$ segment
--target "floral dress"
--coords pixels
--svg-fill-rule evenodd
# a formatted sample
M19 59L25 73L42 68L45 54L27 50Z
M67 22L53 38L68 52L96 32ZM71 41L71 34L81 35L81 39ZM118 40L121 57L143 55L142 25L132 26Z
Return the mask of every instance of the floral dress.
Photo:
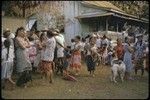
M140 68L144 69L144 62L143 64L144 60L144 57L143 59L144 55L144 51L146 48L146 46L144 42L140 43L141 42L137 42L137 44L136 42L134 46L135 50L134 56L135 60L134 58L135 62L135 65L136 63L135 68L138 69L142 69Z

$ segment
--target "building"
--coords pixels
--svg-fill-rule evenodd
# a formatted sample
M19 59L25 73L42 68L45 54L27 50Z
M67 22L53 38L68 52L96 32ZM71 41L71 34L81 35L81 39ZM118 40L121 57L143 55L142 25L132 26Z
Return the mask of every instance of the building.
M73 38L77 35L83 36L84 37L89 34L90 34L93 32L98 32L102 35L105 34L114 39L116 39L119 35L123 28L126 22L127 23L130 25L138 27L141 27L148 30L149 28L148 26L149 22L148 20L143 18L139 19L138 17L131 15L128 14L121 10L117 7L110 3L106 1L63 1L64 6L62 6L62 12L64 16L64 31L67 44L71 44L70 43L71 38ZM41 29L40 27L37 29ZM36 18L37 17L33 18L36 19ZM35 21L36 20L32 21L35 22ZM42 24L41 26L43 26ZM30 18L29 19L30 21ZM37 21L38 23L38 20Z

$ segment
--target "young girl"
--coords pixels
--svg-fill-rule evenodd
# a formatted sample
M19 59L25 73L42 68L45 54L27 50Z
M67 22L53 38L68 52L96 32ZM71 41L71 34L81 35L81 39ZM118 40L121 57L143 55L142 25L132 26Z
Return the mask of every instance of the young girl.
M54 62L53 63L54 59L54 53L56 45L56 42L54 36L58 34L56 32L55 34L52 30L48 30L47 33L47 38L46 43L43 44L45 50L43 52L41 59L40 67L39 67L41 72L45 77L46 75L47 80L48 78L49 83L52 83L52 79L53 81L52 76L53 72Z
M4 85L6 81L8 81L12 84L14 85L15 84L11 77L12 76L13 68L13 61L14 57L13 46L12 48L11 43L7 38L4 42L4 48L2 48L2 64L1 62L2 68L2 77L1 75L2 80L4 83ZM5 88L5 85L4 86Z
M92 36L89 40L89 44L86 44L85 48L86 52L86 59L87 69L90 73L91 76L91 73L94 78L95 75L94 74L96 62L95 61L96 56L94 55L98 54L95 52L97 52L97 48L95 44L95 40Z
M36 47L37 53L34 63L34 67L38 70L41 59L43 52L45 49L44 45L43 48L42 45L46 43L45 42L47 39L46 35L44 34L46 33L43 33L40 35L40 39L36 41Z
M71 65L73 69L73 71L74 69L76 73L74 74L77 75L78 75L81 68L81 49L80 51L81 47L80 36L76 36L75 39L75 44L72 54L72 65Z
M105 66L106 63L108 51L107 48L107 44L103 44L103 48L102 46L103 50L102 58L102 62Z
M74 78L76 77L71 76L68 69L70 65L71 55L69 51L70 50L65 50L64 53L65 56L63 66L63 79L67 80L76 81L78 81ZM68 47L68 49L69 49L69 48Z
M36 49L34 39L35 38L29 37L30 44L31 46L28 50L29 54L29 58L32 65L33 71L35 71L35 69L34 65L33 65L36 58Z
M125 39L124 52L123 62L125 63L126 67L126 73L125 78L131 80L133 80L133 77L132 79L131 74L133 67L132 58L133 48L131 48L131 44L130 46L131 41L129 37L126 37Z

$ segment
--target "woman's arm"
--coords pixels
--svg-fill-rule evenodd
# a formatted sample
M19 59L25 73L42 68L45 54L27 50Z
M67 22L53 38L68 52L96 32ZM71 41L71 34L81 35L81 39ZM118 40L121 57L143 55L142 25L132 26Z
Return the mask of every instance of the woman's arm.
M26 43L26 48L30 48L30 46L31 46L28 38L26 37L25 36L25 41L27 44Z
M16 42L17 41L19 46L23 49L27 48L26 47L22 40L18 38L16 38Z

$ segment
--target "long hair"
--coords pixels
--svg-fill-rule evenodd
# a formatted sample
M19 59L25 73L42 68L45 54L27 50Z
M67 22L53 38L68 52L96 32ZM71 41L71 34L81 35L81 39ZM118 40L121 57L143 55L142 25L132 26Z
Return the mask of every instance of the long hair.
M17 28L15 36L16 38L18 36L18 32L21 30L25 30L24 27L20 27L18 28Z
M4 45L7 49L7 61L9 56L9 51L11 43L9 39L7 39L4 41Z

